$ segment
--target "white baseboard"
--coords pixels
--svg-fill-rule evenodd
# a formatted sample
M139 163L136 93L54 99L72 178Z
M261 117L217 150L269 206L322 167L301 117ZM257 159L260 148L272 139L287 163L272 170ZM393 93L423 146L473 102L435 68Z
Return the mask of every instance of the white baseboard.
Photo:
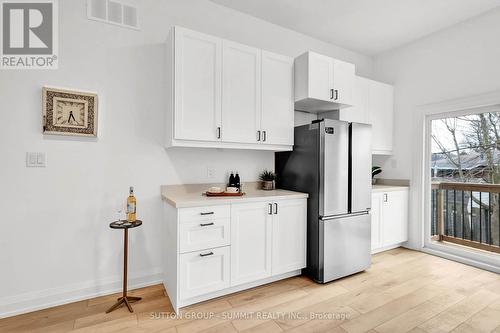
M406 242L401 242L403 243L399 243L387 246L372 250L371 255L386 251L400 247L404 247L402 246L405 245Z
M116 277L95 280L53 288L43 290L0 298L0 318L3 318L39 310L65 304L119 292L122 290L122 277ZM138 274L130 274L128 281L128 285L130 290L161 283L162 281L162 275L160 267L144 273Z

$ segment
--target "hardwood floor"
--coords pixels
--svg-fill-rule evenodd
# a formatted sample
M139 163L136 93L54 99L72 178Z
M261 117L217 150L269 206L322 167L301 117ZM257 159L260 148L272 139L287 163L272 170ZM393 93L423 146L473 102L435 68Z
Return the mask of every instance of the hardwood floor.
M52 308L0 320L0 332L162 332L166 333L217 332L390 332L500 332L500 275L422 253L399 248L373 256L373 266L365 272L324 285L315 284L305 277L295 277L191 306L182 310L182 318L173 317L171 305L161 285L134 290L131 294L143 297L142 301L132 304L135 312L131 314L123 307L109 314L104 311L113 304L119 294L106 296Z

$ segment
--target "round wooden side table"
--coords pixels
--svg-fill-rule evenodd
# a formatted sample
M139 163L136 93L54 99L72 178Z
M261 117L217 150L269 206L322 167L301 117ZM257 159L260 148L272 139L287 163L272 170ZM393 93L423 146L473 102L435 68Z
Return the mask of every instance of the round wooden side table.
M125 304L130 312L134 312L130 304L130 303L135 302L141 300L141 297L127 296L127 279L128 245L128 229L134 228L138 227L142 225L142 220L137 220L131 223L125 220L119 220L109 224L110 228L115 229L124 229L124 259L123 282L123 292L122 297L118 298L116 303L105 312L108 313L118 308L120 305Z

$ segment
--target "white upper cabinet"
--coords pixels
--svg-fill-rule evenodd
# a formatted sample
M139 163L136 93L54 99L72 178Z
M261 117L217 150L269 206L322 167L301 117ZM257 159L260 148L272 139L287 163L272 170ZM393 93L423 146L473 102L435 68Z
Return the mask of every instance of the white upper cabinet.
M295 59L295 109L298 110L312 112L319 112L328 111L351 106L353 103L353 93L355 73L355 65L309 51L301 55Z
M265 51L262 51L262 110L260 134L262 144L288 145L293 145L294 141L294 112L293 89L293 59L291 58Z
M350 106L352 106L354 101L353 98L354 83L355 77L355 67L353 64L334 59L333 60L333 72L331 75L333 78L333 94L332 94L334 102L338 104L340 108Z
M393 144L393 128L394 106L394 90L393 86L383 83L370 80L369 97L368 104L369 108L370 122L372 125L372 150L374 154L388 155L392 154Z
M394 106L394 86L383 83L357 76L356 75L353 94L354 98L353 106L348 108L341 109L339 112L339 119L346 121L372 124L372 153L377 154L388 155L392 154L393 144L393 128Z
M174 103L174 116L175 124L173 132L175 139L207 141L218 141L218 127L220 127L221 116L221 58L222 44L220 39L186 29L175 27L175 52L174 81L175 90Z
M185 28L175 27L169 37L167 52L167 94L168 106L166 146L255 149L279 151L292 150L293 144L294 111L293 104L293 59L244 45L199 33Z
M223 41L222 82L223 91L222 108L222 141L227 142L253 143L257 142L257 132L260 127L261 103L261 50L259 49L228 41Z

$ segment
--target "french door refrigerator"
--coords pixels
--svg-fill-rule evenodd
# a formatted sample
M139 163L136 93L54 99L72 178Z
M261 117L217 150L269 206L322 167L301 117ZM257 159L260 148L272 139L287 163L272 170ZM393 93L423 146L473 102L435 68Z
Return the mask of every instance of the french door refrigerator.
M365 270L371 265L371 218L370 214L371 198L371 126L366 124L352 123L328 119L324 119L294 128L294 149L290 152L280 152L275 154L275 169L278 176L277 187L281 188L309 193L308 205L307 248L307 267L304 272L317 282L324 283Z

